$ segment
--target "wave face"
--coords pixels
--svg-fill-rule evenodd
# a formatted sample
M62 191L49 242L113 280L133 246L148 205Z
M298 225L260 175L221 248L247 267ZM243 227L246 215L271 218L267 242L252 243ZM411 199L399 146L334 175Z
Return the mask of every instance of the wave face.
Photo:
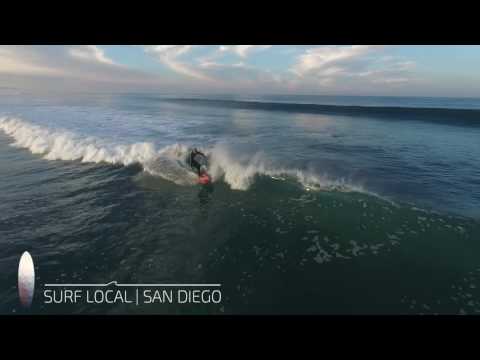
M367 106L331 105L300 103L253 101L225 100L212 99L181 98L164 100L184 104L246 110L277 111L294 113L336 115L353 116L366 116L386 119L409 120L417 120L439 122L465 126L480 126L480 110L476 109L427 108L421 107Z
M188 153L189 146L182 144L174 144L158 149L150 142L142 142L130 144L117 144L92 137L84 137L71 131L47 128L27 122L21 119L4 117L0 119L0 129L15 140L12 146L28 149L31 153L43 155L44 159L49 160L80 161L86 163L104 163L127 166L135 164L141 165L144 171L154 176L158 176L180 185L193 185L197 183L195 175L189 170L184 161ZM210 159L210 171L214 181L224 180L233 190L247 190L254 182L257 177L265 176L277 180L298 182L308 190L330 190L367 192L361 187L350 184L343 180L332 180L327 177L299 169L277 168L272 165L265 156L259 153L243 161L239 161L225 146L220 145L207 149L202 149Z

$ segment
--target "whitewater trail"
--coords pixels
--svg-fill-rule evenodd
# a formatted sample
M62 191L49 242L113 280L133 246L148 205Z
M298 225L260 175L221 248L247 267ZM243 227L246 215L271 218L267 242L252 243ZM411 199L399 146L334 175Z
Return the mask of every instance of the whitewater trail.
M45 160L75 160L83 162L98 163L102 162L127 166L134 164L140 164L146 172L152 175L161 177L180 185L196 185L196 177L185 165L185 160L189 147L183 144L174 144L158 149L150 142L144 142L129 144L117 144L93 137L86 137L67 130L46 128L17 118L0 117L0 129L15 140L12 146L28 149L31 153L42 155ZM210 159L210 172L214 181L224 180L233 190L247 190L252 184L257 176L266 176L278 180L292 180L297 181L304 186L306 190L328 190L366 192L362 187L356 186L341 180L332 180L313 173L297 169L286 169L273 166L264 155L260 153L242 161L232 155L224 145L218 145L210 149L202 149Z

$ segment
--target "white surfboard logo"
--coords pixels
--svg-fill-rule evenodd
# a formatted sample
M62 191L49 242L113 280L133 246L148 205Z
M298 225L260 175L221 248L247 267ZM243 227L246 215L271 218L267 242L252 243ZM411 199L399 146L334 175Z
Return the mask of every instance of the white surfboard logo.
M19 296L21 304L25 307L29 307L31 304L33 299L35 279L35 274L33 260L29 252L25 251L22 255L19 263L18 274L18 284Z

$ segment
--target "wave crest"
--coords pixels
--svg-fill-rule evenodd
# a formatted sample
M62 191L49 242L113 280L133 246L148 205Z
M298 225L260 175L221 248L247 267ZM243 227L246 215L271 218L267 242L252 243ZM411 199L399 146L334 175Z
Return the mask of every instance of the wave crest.
M117 164L127 166L137 163L141 165L145 171L155 176L159 176L180 185L192 185L196 183L196 175L189 170L184 161L186 157L189 147L183 144L173 144L157 150L153 143L145 142L130 144L116 144L92 137L83 137L71 131L47 128L27 122L17 118L0 118L0 129L15 140L13 146L29 149L34 154L42 154L46 160L77 160L85 162ZM258 153L251 157L233 156L226 146L218 145L210 149L203 149L210 158L210 172L214 181L224 180L234 190L247 190L252 184L257 176L265 176L278 180L291 180L299 182L308 190L332 190L365 192L362 188L348 183L343 180L333 180L308 171L297 169L288 169L275 167L263 153Z

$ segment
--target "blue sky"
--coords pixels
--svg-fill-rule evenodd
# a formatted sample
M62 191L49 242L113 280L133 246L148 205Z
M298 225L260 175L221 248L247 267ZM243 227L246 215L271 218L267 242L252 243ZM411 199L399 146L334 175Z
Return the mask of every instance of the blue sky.
M0 88L22 88L43 91L115 91L119 92L152 91L164 93L299 94L428 96L480 97L480 46L437 46L425 45L405 46L333 45L329 46L297 45L150 45L146 46L94 45L75 46L0 46Z

